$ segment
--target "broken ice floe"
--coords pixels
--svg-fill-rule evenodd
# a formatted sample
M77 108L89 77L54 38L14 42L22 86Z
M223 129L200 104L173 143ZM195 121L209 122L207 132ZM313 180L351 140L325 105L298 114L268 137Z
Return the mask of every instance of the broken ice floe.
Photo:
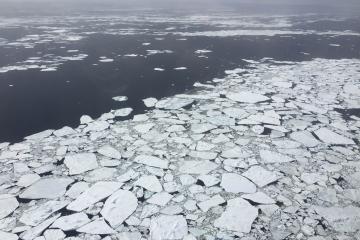
M214 239L233 239L237 237L248 239L284 239L288 238L311 239L349 239L359 233L358 203L360 198L360 186L359 149L358 143L360 121L359 117L344 118L336 109L346 109L359 104L357 76L360 64L358 60L335 60L315 59L311 61L287 64L257 61L248 63L251 67L240 82L232 76L243 71L239 69L226 71L227 80L218 81L210 88L200 88L193 94L183 94L158 100L154 98L144 99L144 105L154 108L129 120L117 121L115 117L127 117L133 112L130 107L109 112L96 119L86 116L80 118L81 125L77 128L66 127L56 130L47 130L27 137L21 144L0 144L0 238L9 239L95 239L116 237L122 239ZM269 81L269 73L276 82Z

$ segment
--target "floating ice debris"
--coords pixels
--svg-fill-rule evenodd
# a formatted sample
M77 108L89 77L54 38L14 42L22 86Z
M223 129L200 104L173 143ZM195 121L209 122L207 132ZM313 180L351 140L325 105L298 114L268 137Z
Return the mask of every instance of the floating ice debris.
M271 198L265 194L261 192L257 192L255 193L249 194L245 194L241 196L243 198L259 204L275 204L276 202Z
M81 212L82 213L77 213L61 217L56 220L51 226L52 228L56 228L66 231L74 230L90 222L90 220L86 214Z
M38 206L34 206L24 211L19 220L21 223L32 226L36 226L43 222L44 221L50 216L54 213L66 207L66 205L70 202L66 201L48 201Z
M222 157L227 158L235 158L233 159L240 158L245 158L250 157L250 153L246 151L242 149L244 148L238 147L237 146L235 147L230 149L224 150L221 154Z
M343 208L341 207L327 207L315 206L314 208L317 213L328 221L328 222L335 230L336 231L353 233L360 229L360 208L352 206L348 206Z
M67 209L73 211L79 212L100 201L104 199L109 196L117 190L122 186L122 183L116 182L97 182L92 186L84 192L72 202L67 206Z
M136 57L140 55L137 54L125 54L124 57Z
M72 175L82 174L82 173L98 168L98 165L96 155L92 153L80 153L73 155L69 155L65 157L64 163L69 170L69 174Z
M193 99L177 98L169 98L158 101L155 106L155 107L160 109L175 110L186 107L190 106L194 101Z
M122 224L136 209L138 205L137 198L132 192L124 190L119 190L111 195L106 201L103 208L100 213L109 223L112 227L116 228Z
M19 239L18 235L12 233L6 232L0 230L0 239L5 240L17 240Z
M136 156L134 160L135 162L139 163L153 167L154 167L160 168L167 169L169 164L168 161L166 161L154 156L144 155L138 155L140 156Z
M245 118L249 116L249 113L242 109L238 108L227 108L222 111L228 116L231 117L238 119L242 119Z
M24 232L20 235L20 238L24 240L32 240L41 235L41 233L51 225L56 219L60 217L60 214L58 214L54 216L49 218L40 224Z
M222 178L220 186L224 188L226 192L235 193L255 193L256 191L256 187L252 182L238 174L234 173L226 173L222 175Z
M40 140L48 137L55 131L53 130L45 130L45 131L38 133L25 137L26 140Z
M152 240L156 240L163 239L172 240L183 239L188 233L188 228L186 220L183 216L179 215L169 216L165 215L161 215L159 216L151 219L150 228L150 239Z
M275 152L267 150L260 150L260 156L264 163L282 163L294 161L294 159L290 158L290 157L283 154L282 154Z
M82 233L86 233L94 235L106 235L113 234L117 233L103 220L105 219L97 219L77 229L76 231Z
M114 59L108 58L101 58L99 61L99 62L106 63L114 62Z
M147 46L151 45L151 43L142 43L143 46Z
M143 101L146 107L151 108L149 107L154 107L155 105L158 101L156 98L146 98L148 99L144 99Z
M232 100L237 102L248 103L255 103L267 101L269 100L269 98L263 95L251 92L240 92L238 93L232 93L226 94L226 97Z
M258 210L246 201L241 198L236 198L228 201L226 209L224 213L222 213L221 217L215 220L214 226L222 229L231 231L249 233L253 222L258 216Z
M41 179L41 177L37 174L28 174L21 176L17 183L15 184L18 186L23 187L27 187L31 185L37 181Z
M309 132L307 131L300 131L298 132L294 132L290 134L290 138L303 144L304 146L309 147L314 147L321 143Z
M162 187L161 183L159 181L156 177L152 175L147 175L149 176L143 176L138 179L134 184L134 185L139 186L146 189L152 192L161 192L163 188Z
M134 129L135 130L140 133L144 134L150 131L155 125L156 124L148 123L146 124L140 124L135 126Z
M340 47L342 45L338 44L329 44L329 46L336 47Z
M174 68L174 70L180 71L183 70L187 70L187 67L176 67L178 68Z
M0 195L0 207L1 205L0 212L0 220L6 217L16 210L15 209L19 206L19 204L15 197L11 195L7 194L4 194Z
M129 100L128 99L128 97L126 96L119 96L111 98L115 101L122 102Z
M210 161L204 160L206 161L188 161L180 162L179 166L179 171L183 173L194 174L201 175L205 175L216 169L219 166L215 163Z
M97 150L98 153L107 157L115 159L121 159L121 153L119 151L112 147L108 145L106 145L102 147Z
M166 192L162 192L154 194L151 198L147 200L148 203L161 206L165 206L173 197L172 195Z
M225 199L220 195L216 195L211 198L207 200L203 201L199 203L198 204L199 208L204 212L206 212L211 208L219 205L225 203Z
M131 114L133 110L132 108L122 108L124 109L119 109L114 111L114 115L117 117L125 117Z
M67 186L69 186L74 180L70 178L60 177L56 178L47 178L45 179L43 178L36 182L25 190L22 194L19 195L20 198L27 199L54 199L62 196L65 194Z
M301 174L301 180L310 185L316 183L326 182L328 180L327 176L322 174L316 173L307 173L305 172Z
M210 131L217 128L216 126L211 124L205 123L203 124L193 124L191 127L191 131L197 134L209 132Z
M211 53L212 51L213 50L203 49L198 49L200 50L196 50L195 53L198 54L202 54Z
M174 52L170 50L145 50L147 51L147 55L151 55L162 54L170 54Z
M62 137L78 133L75 130L70 127L65 126L65 127L62 128L53 132L54 135L58 137Z
M260 187L263 187L271 183L276 182L279 178L276 174L272 172L267 170L260 166L254 166L252 167L242 174L245 177L249 179L253 182Z
M83 124L87 124L93 122L93 120L90 116L86 115L83 115L80 119L80 123Z
M315 133L319 138L319 139L325 143L329 144L348 145L352 145L356 143L351 139L345 137L330 130L326 128L322 128L320 129L315 131Z
M84 128L84 132L92 132L90 131L100 132L110 127L110 124L106 121L93 121L95 122L90 122L86 128ZM83 119L81 120L91 121L91 120L87 118L88 119Z
M154 68L154 71L158 71L162 72L166 70L162 68Z
M55 67L47 67L49 68L44 68L39 71L43 72L52 72L57 71L57 68Z

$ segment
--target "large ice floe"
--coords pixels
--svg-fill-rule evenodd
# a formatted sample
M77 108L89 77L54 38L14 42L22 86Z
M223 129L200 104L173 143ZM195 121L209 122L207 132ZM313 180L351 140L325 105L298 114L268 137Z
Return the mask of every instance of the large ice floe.
M249 69L226 71L226 77L218 84L213 83L212 88L200 88L192 94L183 94L163 99L148 98L143 101L150 109L146 113L134 116L133 120L115 121L114 116L127 116L133 110L128 108L114 111L94 120L87 116L81 117L81 125L74 129L66 127L56 131L50 130L29 136L21 143L0 145L0 240L105 239L135 240L146 239L161 240L184 239L238 239L302 239L319 240L342 239L360 239L360 156L359 152L360 120L358 116L344 116L345 110L360 108L359 79L360 61L352 59L341 60L315 59L307 62L280 64L269 61L249 62Z

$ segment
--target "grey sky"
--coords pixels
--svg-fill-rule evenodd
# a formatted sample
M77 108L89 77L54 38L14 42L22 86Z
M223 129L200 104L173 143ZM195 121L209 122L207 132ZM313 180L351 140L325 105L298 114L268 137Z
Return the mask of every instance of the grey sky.
M273 11L286 11L289 13L298 11L301 12L304 8L304 12L312 10L326 13L328 11L334 13L351 11L355 13L360 10L360 0L0 0L0 8L7 8L15 11L31 9L46 10L50 9L54 11L68 10L72 9L81 10L91 10L101 8L158 8L181 9L199 10L224 8L235 9L240 9L244 11L249 10L262 12Z

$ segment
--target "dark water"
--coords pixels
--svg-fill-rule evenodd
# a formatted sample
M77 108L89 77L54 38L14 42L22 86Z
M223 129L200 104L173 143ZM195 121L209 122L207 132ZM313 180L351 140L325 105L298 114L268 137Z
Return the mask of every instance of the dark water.
M99 32L88 36L80 41L69 42L45 42L28 49L23 47L0 45L0 67L14 64L36 56L42 57L48 54L52 56L72 56L66 50L75 49L89 56L81 61L66 61L54 72L41 72L37 69L0 73L0 142L7 141L13 142L20 141L23 137L43 130L60 128L66 125L76 127L81 116L85 114L95 118L108 111L124 107L132 107L135 114L147 111L141 100L148 97L161 98L190 90L195 82L205 82L224 75L224 70L247 66L243 59L257 60L267 57L277 60L294 61L307 61L313 58L324 58L335 59L360 57L360 36L334 36L310 34L306 35L248 36L224 37L186 37L186 41L179 40L180 36L169 33L158 36L154 32L171 26L188 31L211 30L219 30L221 26L194 25L174 23L129 23L123 22L108 26L113 29L128 27L146 28L148 33L138 33L130 35L112 35ZM319 20L319 22L303 23L300 16L293 20L297 23L288 29L308 29L322 31L359 30L360 23L359 19L344 20L332 25L330 20ZM0 28L0 37L12 42L29 34L41 34L41 22L34 27L18 26ZM89 28L91 32L95 29L106 30L107 25L96 25L98 19L76 21L75 32ZM149 49L174 51L170 54L160 54L143 57L124 57L125 54L146 54ZM200 49L207 49L213 51L205 55L209 58L201 58L193 52ZM111 99L116 96L127 96L130 100L120 103ZM102 55L115 60L110 63L102 63L98 61ZM53 24L52 27L75 27L70 23ZM183 71L175 71L175 67L188 67ZM164 73L153 70L159 67L165 69ZM147 42L152 44L149 46L142 46ZM336 44L341 45L335 47L328 44Z

